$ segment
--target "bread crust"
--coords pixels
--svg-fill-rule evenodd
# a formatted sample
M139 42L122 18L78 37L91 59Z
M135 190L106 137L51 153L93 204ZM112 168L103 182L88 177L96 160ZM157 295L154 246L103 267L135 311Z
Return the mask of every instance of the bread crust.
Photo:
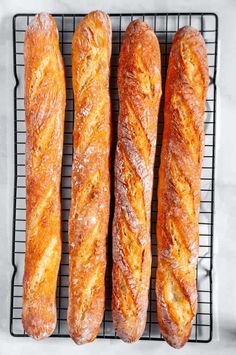
M59 47L58 33L55 21L50 15L43 13L34 17L27 29L25 36L25 99L26 121L26 249L23 288L23 302L22 321L26 333L36 339L41 339L51 335L56 325L56 293L57 277L61 255L61 214L60 191L61 169L64 127L65 95L66 97L64 67Z
M72 172L72 187L71 204L69 220L69 253L70 257L69 276L69 295L68 318L67 316L69 334L78 345L93 341L98 334L104 313L105 295L106 243L109 219L110 189L109 157L111 142L111 115L109 87L111 45L111 25L109 17L101 11L96 11L85 16L78 26L74 34L72 48L72 74L75 110L74 127L74 154Z
M129 25L125 33L119 58L118 77L119 107L118 132L118 139L115 162L115 208L113 224L113 267L112 278L113 282L112 307L113 321L117 335L126 342L134 342L140 338L144 330L146 323L151 267L150 221L153 178L153 168L155 155L157 128L157 119L161 94L161 71L159 43L151 27L140 20L136 20Z
M157 242L158 246L158 263L156 285L158 316L159 327L164 338L172 347L179 348L185 344L191 333L192 323L197 311L196 266L198 260L199 242L198 222L200 205L200 182L204 143L204 119L205 103L208 84L208 72L207 55L204 40L198 31L191 27L184 27L176 33L171 49L168 68L165 92L164 127L158 188Z

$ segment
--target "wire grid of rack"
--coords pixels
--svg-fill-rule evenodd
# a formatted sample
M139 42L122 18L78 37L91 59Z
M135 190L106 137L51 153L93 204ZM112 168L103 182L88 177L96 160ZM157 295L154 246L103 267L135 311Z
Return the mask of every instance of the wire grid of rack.
M205 149L201 181L201 202L199 223L200 239L200 252L197 273L198 297L198 312L195 318L189 342L209 342L212 338L213 321L212 316L212 280L214 188L215 128L216 102L216 81L218 22L217 14L209 13L142 13L140 14L110 14L113 29L110 89L112 98L114 137L116 137L118 106L118 100L116 79L119 53L123 34L130 21L139 18L150 24L153 28L160 42L162 65L163 93L169 53L173 36L178 29L186 25L192 25L202 33L206 43L209 66L210 79L206 105L205 132ZM25 29L35 14L16 14L13 19L14 73L16 81L14 93L15 149L15 173L12 260L14 270L12 279L10 319L10 331L13 336L26 336L21 323L22 299L22 284L25 248L25 123L24 100L24 54L23 47ZM66 317L68 298L68 216L70 204L70 184L72 157L73 99L71 73L71 47L72 37L76 26L85 14L53 14L58 26L60 43L66 69L67 98L61 190L62 202L62 232L63 248L62 257L58 280L57 295L58 323L52 337L68 337ZM156 237L155 233L157 204L157 179L163 127L163 94L159 116L152 210L152 225L151 229L153 258L149 304L146 328L141 339L148 340L163 340L158 327L156 309L155 282L155 272L157 261ZM98 337L103 338L117 338L113 327L111 309L111 222L108 237L108 263L106 277L106 303L104 317ZM111 217L113 212L114 196L112 197ZM114 158L115 142L112 151L112 158Z

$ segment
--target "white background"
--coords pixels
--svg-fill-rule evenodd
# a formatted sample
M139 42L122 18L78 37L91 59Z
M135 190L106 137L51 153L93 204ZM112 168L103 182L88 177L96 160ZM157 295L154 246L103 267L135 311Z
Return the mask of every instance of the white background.
M214 295L214 340L208 344L188 344L178 352L184 354L236 354L236 281L235 277L236 263L236 142L235 134L236 124L236 0L176 0L119 0L111 1L41 0L0 0L0 355L10 354L45 354L52 353L63 354L67 352L71 354L106 354L110 353L117 354L122 352L126 354L171 354L177 351L171 348L163 342L151 342L141 341L133 345L125 344L118 340L113 341L97 339L93 344L86 345L78 348L70 339L49 339L38 342L31 339L14 338L9 335L10 280L12 272L11 261L12 215L13 175L13 88L14 84L12 64L12 17L15 13L24 12L38 12L43 11L63 13L86 13L92 10L99 9L109 12L154 12L203 11L216 12L219 17L219 52L217 84L218 88L216 159L216 174L214 250L214 282L215 286Z

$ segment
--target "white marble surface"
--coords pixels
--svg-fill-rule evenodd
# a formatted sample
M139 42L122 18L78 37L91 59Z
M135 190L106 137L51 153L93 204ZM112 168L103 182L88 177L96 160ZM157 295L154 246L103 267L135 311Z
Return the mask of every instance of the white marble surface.
M216 174L214 250L214 281L215 285L214 296L214 340L208 344L187 344L184 349L179 351L183 354L236 354L236 282L235 278L236 260L236 171L235 154L236 146L235 142L236 120L236 92L235 88L236 76L235 60L236 56L236 0L196 0L192 1L184 0L141 0L137 1L133 0L106 1L40 0L34 1L0 0L0 6L0 154L0 242L1 246L0 251L0 355L10 354L25 355L32 354L51 353L64 354L67 350L71 354L88 354L92 352L103 354L124 352L128 354L141 353L156 354L170 354L177 350L170 348L167 344L158 342L139 342L133 345L125 344L120 341L98 340L91 344L77 348L70 339L48 339L37 343L31 339L14 338L9 335L9 321L10 281L12 272L11 261L12 215L13 171L13 89L14 83L12 67L12 16L19 12L37 12L42 11L72 13L86 13L95 9L101 9L108 12L146 12L209 11L216 12L219 17L219 52L217 85L218 89L216 160Z

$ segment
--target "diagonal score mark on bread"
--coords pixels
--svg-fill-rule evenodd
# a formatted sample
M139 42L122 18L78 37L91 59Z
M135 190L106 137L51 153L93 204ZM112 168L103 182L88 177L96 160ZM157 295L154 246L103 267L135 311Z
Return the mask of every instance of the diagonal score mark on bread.
M184 267L187 263L188 262L192 252L191 244L187 238L186 238L184 233L181 231L177 221L176 222L174 218L170 218L169 221L169 226L165 227L168 228L168 232L171 239L170 241L172 244L173 250L172 248L172 253L171 257L175 260L175 257L178 261L178 266L180 267ZM165 257L165 255L164 250L161 255L161 257ZM168 253L167 256L169 256Z
M99 55L98 53L101 52L97 49L91 49L91 51L83 58L81 62L81 66L78 81L77 83L78 87L78 99L82 95L83 95L85 91L89 89L89 87L93 82L99 74L99 64L101 60L103 53Z
M152 70L152 74L150 71L148 66L145 62L144 57L143 59L141 54L140 56L139 50L135 55L135 60L134 67L135 65L136 74L134 78L136 82L139 86L140 93L144 99L149 100L148 105L149 107L154 108L155 108L156 104L156 94L157 90L161 90L161 83L159 79L161 78L161 74L160 67L157 66L159 65L154 66L154 70ZM150 117L147 117L146 128L148 128L148 118ZM154 36L155 38L155 33Z
M186 175L185 177L185 173L178 165L178 161L174 159L172 159L170 165L170 173L171 171L170 183L172 183L176 192L176 200L178 199L179 200L175 202L183 205L183 214L185 213L188 215L186 216L190 221L194 219L195 219L194 197L192 187L190 182L188 180Z
M205 89L204 91L205 83L205 79L202 74L199 55L198 55L194 53L195 49L193 43L191 46L183 41L182 41L180 45L180 55L185 65L186 71L186 78L189 82L196 96L201 102L204 101L205 97Z
M151 149L151 145L146 134L145 130L142 125L142 124L135 113L131 106L131 105L128 100L126 100L126 104L128 112L128 119L129 127L128 134L130 138L136 147L140 155L144 160L147 167L149 166L150 160Z
M43 285L41 284L45 277L45 272L48 267L53 264L53 258L57 244L57 239L53 239L49 240L49 241L46 248L44 248L42 257L39 261L35 263L34 273L32 275L31 273L30 287L29 291L26 296L25 301L25 306L28 307L37 290L38 287L42 287Z
M78 120L80 120L80 127L79 131L74 134L74 150L75 156L85 154L86 150L94 140L99 138L98 135L98 131L99 125L103 125L100 118L103 113L104 107L107 106L108 102L107 100L101 100L97 105L97 106L94 110L86 111L86 118L83 113L86 109L86 104L84 108L81 104L81 108L78 114ZM86 135L82 134L86 131Z
M82 262L85 262L93 258L94 258L96 249L96 243L98 240L99 233L98 235L100 225L97 223L94 227L89 230L89 234L85 236L86 235L79 235L78 238L80 241L79 248L78 246L75 250L71 249L71 254L73 254L73 256L77 256L78 257L73 260L74 266L75 264L75 269L79 277L79 273L83 270L84 266ZM92 266L92 263L89 265Z
M195 111L188 106L188 101L184 97L179 94L175 94L177 95L173 95L171 100L173 108L177 111L178 115L175 120L179 123L175 126L176 134L179 134L181 138L186 142L186 146L189 151L191 157L197 162L199 161L200 157L200 147L198 133L198 127L195 127L194 122L191 120L192 114Z
M55 114L47 118L46 122L44 123L44 127L40 129L40 130L35 138L33 142L34 148L34 153L31 158L32 164L32 168L39 173L37 170L38 168L42 169L43 165L41 164L47 164L47 159L48 159L45 153L51 144L53 144L53 137L56 138L55 136L55 132L58 127L60 124L60 116L61 112L57 111Z
M41 226L40 226L42 218L44 215L45 211L47 208L49 203L51 203L51 197L54 190L54 188L52 187L48 189L48 190L44 196L44 197L37 201L37 203L34 207L33 210L27 219L27 230L28 240L32 239L32 242L34 242L33 238L38 232Z
M89 312L88 310L92 302L94 296L94 292L97 286L96 287L99 275L100 277L99 273L102 266L98 264L93 271L89 276L87 284L80 295L80 300L84 299L84 300L81 304L77 313L76 311L76 322L85 320L85 317L89 322ZM81 285L82 289L83 285Z
M73 206L71 211L72 213L73 218L77 219L84 208L84 206L88 206L91 201L92 196L93 198L94 191L98 185L100 181L100 173L99 171L95 171L95 173L91 174L88 179L80 191L79 189L75 197L75 205Z
M131 230L127 221L124 214L122 212L119 222L121 234L120 235L120 243L121 253L126 257L123 259L124 267L130 268L133 272L134 277L137 283L140 280L142 269L142 248L140 248L140 244L138 240L132 230Z
M181 327L186 327L192 320L194 314L192 308L191 310L191 305L184 289L181 285L179 281L179 277L176 277L171 267L169 267L168 263L164 262L162 267L163 275L164 275L163 282L164 285L163 292L160 296L160 302L166 305L168 313L173 319L175 324L180 324ZM195 271L194 270L193 276L195 276ZM166 318L167 323L169 318Z
M146 218L145 204L144 193L144 189L143 184L141 179L138 175L133 164L129 160L125 153L124 149L120 149L122 157L122 166L124 182L124 186L126 187L127 195L130 205L131 209L135 212L138 223L145 226Z
M96 265L96 244L99 243L99 230L100 226L98 222L89 232L88 236L80 236L81 240L79 246L73 250L71 247L71 255L73 255L73 258L71 262L74 272L72 283L76 285L76 288L73 289L74 295L77 299L76 306L77 304L77 309L74 316L77 322L85 318L85 313L92 301L93 296L93 292L96 282L98 276L98 272L100 267L99 263ZM85 286L84 280L81 279L81 275L82 271L86 275L87 279L86 284L86 288ZM94 264L97 266L94 269Z
M120 292L119 295L120 308L123 309L124 313L127 314L127 318L129 319L129 322L133 323L134 327L133 331L135 332L135 328L139 311L136 302L138 295L135 293L139 291L134 287L132 288L128 279L128 275L127 277L122 269L117 265L116 268L116 277L119 281Z
M43 58L39 64L39 65L34 71L31 80L29 84L30 95L29 96L29 103L32 104L34 100L35 102L37 99L37 93L39 93L39 88L42 83L42 86L44 82L44 78L46 74L47 67L50 67L50 70L53 62L52 57L51 55L48 55L44 58Z

